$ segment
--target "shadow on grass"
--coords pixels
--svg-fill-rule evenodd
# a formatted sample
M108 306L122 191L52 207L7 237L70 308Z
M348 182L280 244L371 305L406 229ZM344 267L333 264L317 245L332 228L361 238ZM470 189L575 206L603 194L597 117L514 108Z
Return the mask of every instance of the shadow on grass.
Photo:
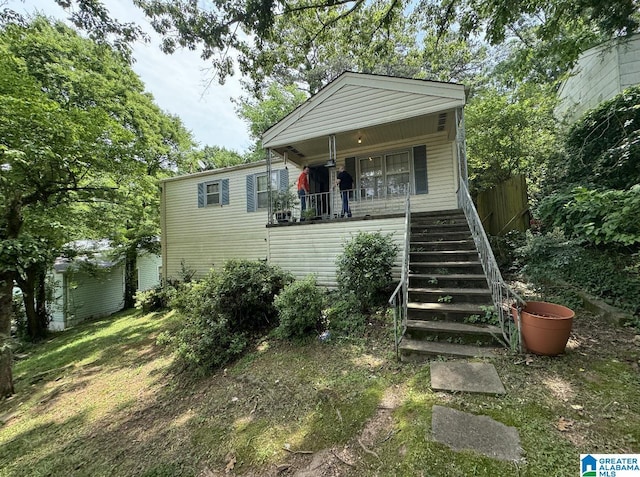
M39 386L58 379L66 373L79 366L83 368L83 373L90 374L102 368L121 368L142 365L155 359L163 350L155 345L156 335L166 324L167 318L153 314L145 315L133 310L129 310L112 316L106 319L84 323L67 331L57 333L45 342L29 346L27 350L31 356L16 363L14 367L14 380L18 393L28 388L32 394L34 385Z

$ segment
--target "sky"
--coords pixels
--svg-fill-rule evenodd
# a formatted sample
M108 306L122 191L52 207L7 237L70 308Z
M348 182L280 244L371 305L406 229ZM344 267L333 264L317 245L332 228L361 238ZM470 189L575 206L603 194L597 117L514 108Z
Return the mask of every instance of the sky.
M245 151L251 144L246 124L235 114L235 106L230 99L243 95L237 75L226 79L225 85L221 85L206 72L208 64L200 58L197 52L182 50L170 55L160 52L158 36L151 35L152 29L141 12L135 8L130 0L104 0L103 2L114 17L122 21L134 21L141 25L152 37L150 43L139 42L134 45L133 54L135 61L133 68L145 83L146 90L154 96L156 102L164 111L179 117L187 129L191 131L195 140L201 145L221 146L240 152ZM0 7L5 6L18 12L31 14L36 11L55 18L66 19L66 13L52 0L9 0L4 2L0 0Z

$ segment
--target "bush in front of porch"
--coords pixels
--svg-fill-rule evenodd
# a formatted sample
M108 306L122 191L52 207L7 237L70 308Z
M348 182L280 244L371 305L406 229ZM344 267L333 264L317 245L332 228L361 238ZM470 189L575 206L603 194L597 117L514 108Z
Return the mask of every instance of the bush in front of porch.
M339 290L344 294L353 293L360 304L362 310L366 311L380 305L384 304L390 293L389 289L392 284L392 267L398 252L398 247L392 240L392 234L385 235L379 232L372 233L360 232L345 245L343 254L337 258L337 279Z

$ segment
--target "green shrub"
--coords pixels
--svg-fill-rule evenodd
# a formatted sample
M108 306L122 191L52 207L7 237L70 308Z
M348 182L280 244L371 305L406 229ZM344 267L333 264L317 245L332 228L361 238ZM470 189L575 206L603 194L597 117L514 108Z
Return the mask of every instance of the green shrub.
M277 325L277 312L274 306L274 298L285 286L293 281L292 275L274 266L269 265L265 262L238 260L231 260L226 262L221 272L216 275L215 286L214 306L217 312L223 314L228 317L234 329L241 331L256 331L273 327Z
M246 333L233 332L226 317L220 316L207 317L200 315L187 315L185 319L184 326L173 336L169 339L169 343L174 347L177 357L187 368L199 375L205 375L209 372L233 360L243 353L248 343Z
M323 293L317 285L315 277L309 276L302 280L296 281L286 286L276 298L274 303L279 315L280 323L275 331L275 335L281 338L299 338L317 332L321 324L323 304Z
M390 235L384 235L380 233L367 233L361 232L345 245L343 254L337 258L337 280L340 291L344 294L353 293L360 303L362 309L368 309L374 306L382 304L387 300L385 293L389 292L392 281L391 269L398 251L398 246L394 244Z
M327 323L327 327L331 334L337 336L360 336L364 334L367 316L361 312L361 305L359 301L353 293L342 294L335 292L329 296L329 305L325 312Z
M278 268L259 262L233 260L226 263L221 272L211 271L204 279L183 285L170 305L185 316L184 326L172 337L163 336L162 341L167 341L173 346L180 361L201 375L238 357L246 348L251 338L260 332L274 328L277 324L277 313L273 303L275 297L293 278Z
M640 172L640 85L626 90L613 98L601 103L573 125L567 137L565 146L567 153L560 165L562 169L559 173L552 171L557 177L558 183L587 184L601 188L626 190L638 182Z
M135 307L146 313L163 310L169 308L171 301L176 297L176 287L169 285L158 285L148 290L137 292L135 296Z
M566 282L606 301L638 315L640 311L640 271L638 265L638 255L625 254L615 250L600 250L581 246L577 241L567 239L561 231L555 230L550 233L542 235L527 234L527 243L517 251L525 265L522 270L531 280L540 285L548 285L558 281Z
M584 240L597 245L620 245L627 246L640 244L640 222L638 218L640 214L640 185L635 185L629 190L590 190L584 187L578 187L569 192L555 193L541 200L538 210L538 215L546 227L560 227L567 236Z

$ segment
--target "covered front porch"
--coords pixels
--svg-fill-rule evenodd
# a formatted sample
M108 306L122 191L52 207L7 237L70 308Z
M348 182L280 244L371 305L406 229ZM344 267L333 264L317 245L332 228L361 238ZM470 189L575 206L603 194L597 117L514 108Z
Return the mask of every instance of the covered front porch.
M262 187L268 190L269 225L287 225L318 221L382 217L403 214L406 196L412 195L412 207L416 211L450 210L458 207L456 193L460 178L466 176L466 165L461 164L463 141L462 109L466 98L463 85L372 75L365 75L346 72L263 134L263 144L268 149L267 173ZM309 166L309 194L302 200L298 198L296 181L304 166ZM341 167L353 177L353 187L341 192L335 180ZM288 180L284 182L272 165L276 158L284 160Z

